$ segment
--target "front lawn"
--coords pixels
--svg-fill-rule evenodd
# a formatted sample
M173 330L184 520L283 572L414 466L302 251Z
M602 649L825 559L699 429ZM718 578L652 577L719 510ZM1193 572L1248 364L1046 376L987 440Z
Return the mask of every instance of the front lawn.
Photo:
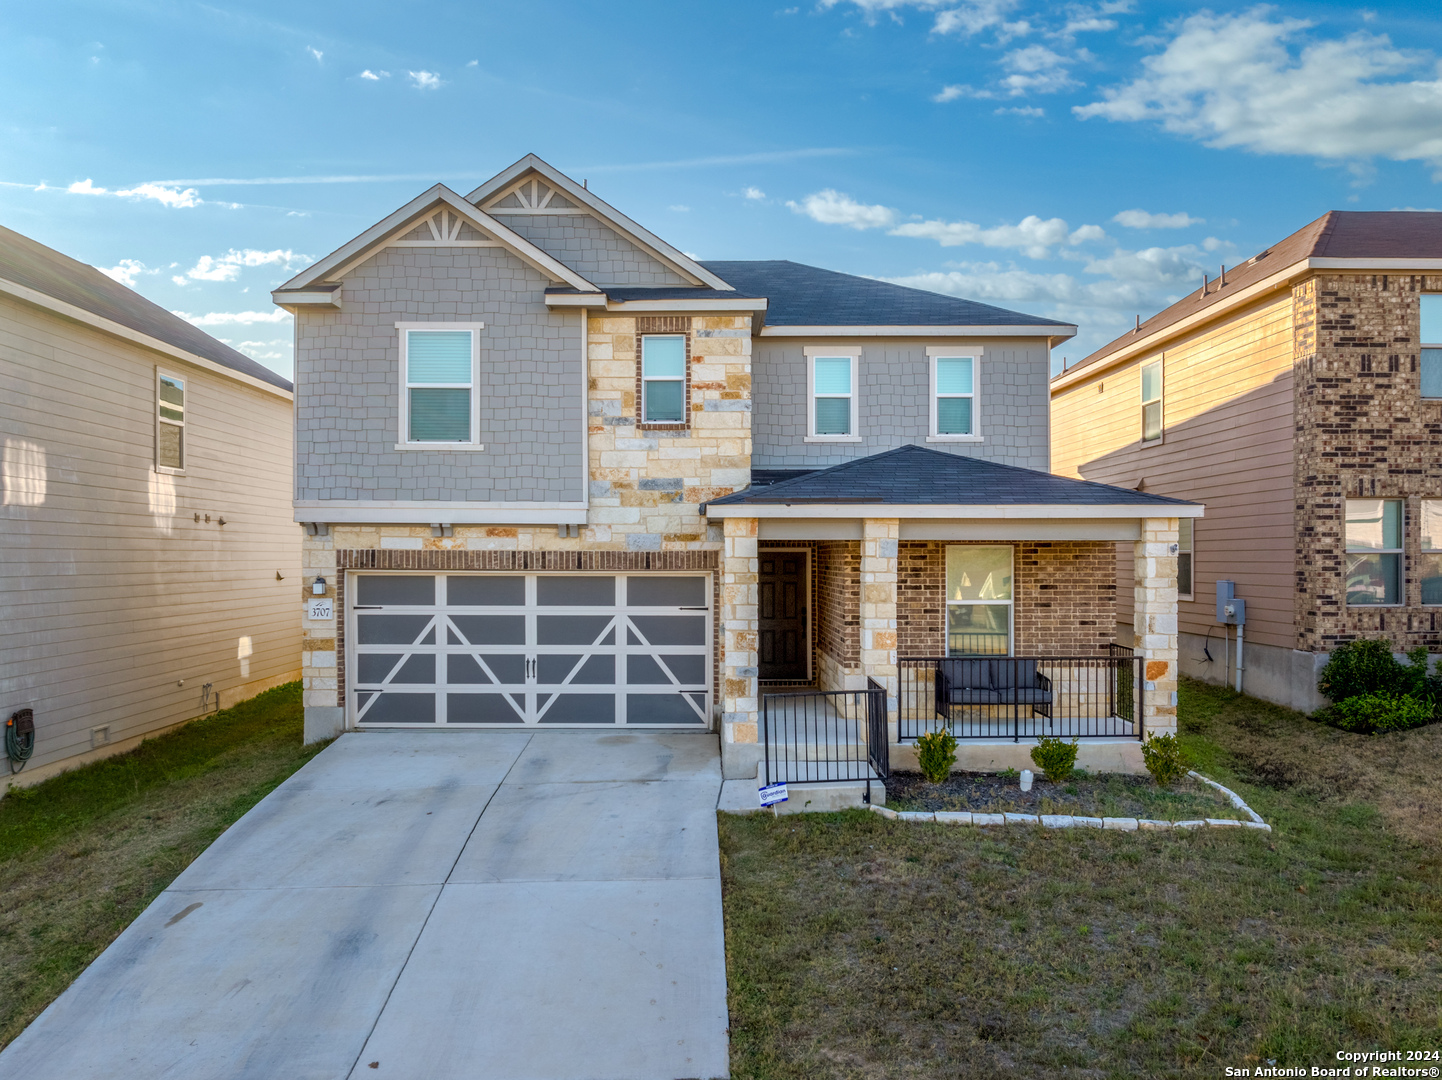
M1386 736L1353 736L1217 687L1185 682L1181 694L1183 740L1201 772L1235 790L1277 830L1271 835L1242 829L1131 833L905 824L860 811L830 815L720 817L733 1068L735 1078L894 1077L1223 1076L1227 1067L1336 1065L1337 1050L1442 1048L1442 779L1442 725Z
M95 958L214 838L319 751L320 746L302 747L301 684L292 683L146 742L136 749L62 774L31 788L15 789L0 802L0 1046L9 1042Z

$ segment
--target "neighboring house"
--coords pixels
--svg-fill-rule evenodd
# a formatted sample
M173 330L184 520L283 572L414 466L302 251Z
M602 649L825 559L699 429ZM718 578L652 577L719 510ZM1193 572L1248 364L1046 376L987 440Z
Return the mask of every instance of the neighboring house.
M300 581L300 532L289 519L293 399L289 382L98 271L7 229L0 228L0 659L0 721L32 709L36 737L33 756L12 782L27 782L136 744L142 738L298 677L295 605Z
M1235 680L1235 649L1223 649L1224 627L1216 620L1216 581L1232 580L1246 604L1242 672L1245 692L1305 710L1317 708L1316 673L1336 644L1360 638L1387 638L1399 650L1442 644L1442 212L1331 212L1206 285L1052 379L1053 469L1060 473L1207 503L1207 518L1183 529L1180 615L1182 671L1212 681ZM1132 614L1123 594L1117 616L1125 624ZM1130 572L1125 551L1117 564L1122 579Z
M1202 510L1172 499L1048 477L1047 376L1051 346L1075 334L1071 325L789 262L696 262L532 155L463 197L438 184L273 293L297 317L297 519L306 525L306 566L319 593L304 622L307 738L356 727L619 726L721 731L726 776L753 776L778 728L766 725L765 689L845 690L815 715L838 718L880 686L895 742L949 717L983 761L1012 760L1038 726L1104 737L1101 754L1135 765L1142 714L1053 679L1033 662L942 666L946 656L1083 657L1096 691L1131 661L1113 661L1115 542L1146 544L1145 609L1157 614L1147 649L1146 724L1174 727L1172 559L1178 519Z

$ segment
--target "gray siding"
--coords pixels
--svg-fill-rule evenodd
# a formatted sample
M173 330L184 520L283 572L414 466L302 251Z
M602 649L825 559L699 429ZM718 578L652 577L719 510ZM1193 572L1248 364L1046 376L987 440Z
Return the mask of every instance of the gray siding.
M506 215L495 213L496 219L593 283L601 286L614 285L657 286L692 284L597 219L584 214L535 215L527 214Z
M498 248L391 249L363 263L344 280L340 313L305 313L298 317L296 498L302 500L463 501L578 501L584 498L582 440L584 436L582 350L579 314L550 312L542 301L547 279L510 253ZM399 343L395 322L478 321L487 324L481 333L480 432L485 451L398 451Z
M780 343L761 338L753 350L753 466L763 468L830 466L906 444L926 445L934 449L1045 471L1049 468L1048 431L1048 351L1043 344L986 340L979 368L977 424L982 443L926 443L930 424L928 345L947 345L946 339L880 344L874 341L861 343L858 443L805 443L807 416L805 347L814 343L802 340ZM824 344L847 344L834 339Z

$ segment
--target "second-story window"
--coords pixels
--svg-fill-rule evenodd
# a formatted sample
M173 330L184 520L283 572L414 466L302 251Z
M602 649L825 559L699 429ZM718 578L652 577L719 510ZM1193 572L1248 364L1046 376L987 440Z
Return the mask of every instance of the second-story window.
M821 355L811 356L810 435L814 437L854 437L856 433L856 355Z
M975 434L975 376L976 358L971 356L938 356L934 356L934 406L933 435L940 437L951 436L970 436Z
M432 327L402 326L403 442L407 444L452 444L463 447L476 445L478 424L476 395L477 335L480 323L461 326Z
M1154 442L1162 438L1163 428L1163 410L1162 361L1158 360L1143 365L1141 369L1141 439L1143 443Z
M159 471L182 471L185 467L185 382L181 378L158 371L157 375L156 464Z
M642 419L645 424L684 424L686 420L686 337L682 335L646 335L641 338L642 346L641 370Z
M1423 294L1420 298L1420 365L1421 397L1442 399L1442 294Z
M1347 499L1346 504L1345 539L1346 555L1346 603L1350 606L1396 605L1401 603L1403 508L1402 500L1384 499Z

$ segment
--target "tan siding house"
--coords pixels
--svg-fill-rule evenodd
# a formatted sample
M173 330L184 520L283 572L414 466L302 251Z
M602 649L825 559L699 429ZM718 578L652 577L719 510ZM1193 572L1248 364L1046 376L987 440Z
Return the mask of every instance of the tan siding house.
M0 611L0 708L5 718L32 709L36 735L33 755L11 782L29 783L81 762L129 748L145 737L298 677L300 536L290 519L292 427L290 383L83 264L0 228Z
M1389 636L1398 649L1434 643L1435 609L1422 604L1415 563L1403 568L1396 604L1365 603L1347 567L1347 496L1407 502L1409 545L1427 496L1439 495L1435 426L1442 404L1423 394L1419 362L1425 362L1418 314L1429 289L1442 292L1442 213L1331 213L1184 299L1051 380L1054 472L1206 503L1206 517L1193 523L1191 593L1183 582L1178 608L1182 672L1217 682L1235 680L1235 653L1221 646L1225 628L1216 619L1216 581L1231 580L1246 603L1243 684L1249 693L1304 709L1316 708L1315 671L1334 644L1360 636ZM1123 547L1118 557L1118 580L1131 581L1129 554ZM1149 400L1159 413L1160 435L1145 426ZM1119 590L1118 621L1130 618L1127 590ZM1143 387L1144 369L1157 381Z

